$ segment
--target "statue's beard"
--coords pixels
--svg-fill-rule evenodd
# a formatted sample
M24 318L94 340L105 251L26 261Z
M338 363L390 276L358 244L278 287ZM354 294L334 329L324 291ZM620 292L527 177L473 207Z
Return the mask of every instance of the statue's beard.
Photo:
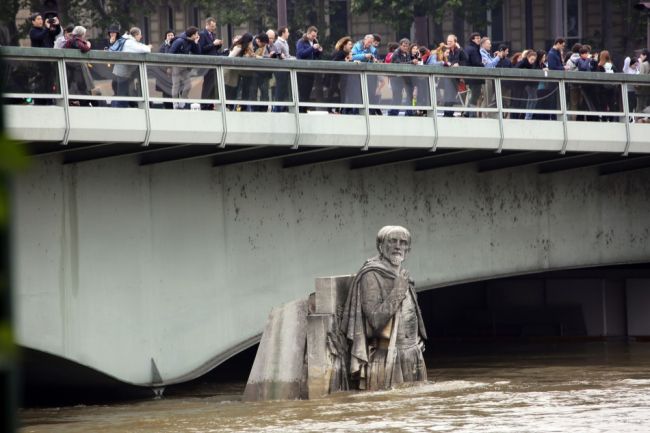
M390 262L393 266L400 266L401 264L404 260L404 255L401 253L397 252L392 254L387 257Z

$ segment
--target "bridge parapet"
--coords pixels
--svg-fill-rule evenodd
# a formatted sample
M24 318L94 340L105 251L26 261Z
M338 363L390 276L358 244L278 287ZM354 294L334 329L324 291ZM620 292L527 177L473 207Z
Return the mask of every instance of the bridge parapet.
M130 153L140 154L160 150L177 158L213 156L225 151L263 145L262 158L324 148L384 149L388 148L441 149L479 149L497 151L612 152L624 155L650 152L647 97L639 97L640 103L632 107L631 96L650 94L650 78L624 74L582 73L512 69L450 68L427 66L308 61L96 52L4 47L0 51L8 65L5 99L10 135L32 143L35 153L59 151L77 147L99 146L88 159ZM85 160L73 157L66 162ZM170 109L183 107L203 110Z

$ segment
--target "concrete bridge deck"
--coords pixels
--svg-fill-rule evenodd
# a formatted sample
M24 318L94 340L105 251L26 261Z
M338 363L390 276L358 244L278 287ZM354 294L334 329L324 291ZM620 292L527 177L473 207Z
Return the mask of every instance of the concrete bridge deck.
M486 167L538 163L571 157L560 165L619 163L614 167L640 167L649 162L643 155L650 152L648 113L630 111L627 91L650 86L648 78L621 74L567 73L516 70L387 65L218 58L201 56L147 55L95 52L86 55L70 50L27 49L4 47L0 52L9 64L9 80L6 109L8 129L13 137L28 142L33 154L61 152L63 163L133 154L142 165L196 158L210 158L215 166L281 157L286 166L347 158L355 168L407 160L418 161L417 169L503 156ZM394 105L390 86L402 76L417 88L416 108L422 116L376 116L371 111L394 108L404 113L413 106L410 97ZM448 82L457 86L461 79L469 84L478 82L487 96L479 107L468 107L467 94L452 92L453 108L450 104ZM116 65L133 67L133 96L115 96L111 69ZM189 75L190 92L184 99L174 99L160 90L171 93L170 70L184 67ZM262 73L270 85L287 82L287 97L243 91ZM534 110L529 108L519 93L523 86L552 87L550 96L541 93ZM201 111L160 109L170 103L214 103L215 110ZM300 100L298 82L308 76L316 81L311 97ZM200 94L209 73L215 75L212 99ZM332 108L360 111L358 115L327 115ZM595 98L599 94L608 94L612 101L604 110ZM226 83L235 73L242 74L233 92ZM522 120L525 112L536 117L551 116L557 120ZM139 108L110 108L111 103L119 100ZM33 81L43 82L43 71L50 73L52 81L44 88ZM25 97L52 105L21 105ZM579 93L586 94L583 107L571 102ZM229 111L237 105L265 111ZM581 116L591 121L609 117L613 122L575 121ZM341 81L347 83L343 91L332 91ZM443 117L444 110L453 110L455 117ZM289 110L285 112L269 112L270 108ZM448 156L449 151L464 151ZM460 115L478 115L468 119ZM94 107L70 105L89 104Z
M410 228L416 241L408 264L420 290L510 275L650 261L650 185L648 178L650 143L645 113L631 113L626 102L629 87L650 85L650 81L624 75L531 73L461 69L457 71L410 66L285 62L228 59L98 53L83 55L66 50L1 48L8 65L21 71L44 71L43 64L51 61L61 81L41 94L34 79L11 84L5 98L10 134L27 143L34 156L32 167L14 182L14 261L18 341L23 346L51 353L138 385L169 384L194 378L256 341L271 307L311 292L315 277L355 273L365 258L374 254L374 236L380 226L399 223ZM181 66L195 69L213 67L219 91L214 99L200 99L200 76L184 102L216 104L215 111L165 110L156 104L179 101L155 95L155 81L147 77L152 67ZM112 76L91 76L103 95L67 92L68 64L105 64L110 61L137 66L141 95L118 97L110 94ZM231 69L289 74L291 101L242 100L238 92L226 99L225 79ZM420 87L428 89L428 104L415 107L426 115L419 117L370 115L371 108L414 109L408 100L396 106L384 99L370 100L368 83L406 74L420 80ZM444 106L436 84L458 77L494 83L496 106L466 107L459 101L453 112L481 112L482 118L442 117ZM557 84L557 106L536 113L555 116L557 120L526 120L510 118L519 111L500 92L525 82ZM300 101L296 90L300 74L312 71L349 78L360 84L360 100L320 100L316 90L309 102ZM567 107L567 96L577 84L620 90L620 112L571 111ZM228 111L228 104L288 107L285 113ZM359 108L359 115L300 113L302 107L317 111L326 107ZM99 107L109 99L135 103L135 108ZM23 105L25 98L47 101L48 105ZM99 106L70 106L70 101L91 101ZM613 116L617 122L588 121L603 116ZM582 122L571 120L578 115L593 116ZM151 374L154 359L159 376Z

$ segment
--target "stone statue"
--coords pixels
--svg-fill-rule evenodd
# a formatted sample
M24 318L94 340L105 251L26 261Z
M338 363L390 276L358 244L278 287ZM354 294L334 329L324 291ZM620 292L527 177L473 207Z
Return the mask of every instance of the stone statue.
M408 230L399 226L385 226L378 232L376 244L380 254L366 261L354 278L350 288L341 319L341 331L350 341L349 373L351 374L351 384L357 384L358 388L370 390L386 389L403 382L426 381L426 368L423 357L424 345L422 339L426 339L426 333L416 295L413 281L402 264L410 250L411 236Z

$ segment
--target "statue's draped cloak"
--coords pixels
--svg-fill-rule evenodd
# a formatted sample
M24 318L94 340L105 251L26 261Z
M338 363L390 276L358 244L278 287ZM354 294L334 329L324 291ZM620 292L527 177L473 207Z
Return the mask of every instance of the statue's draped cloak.
M401 299L396 298L392 291L385 293L386 298L379 301L388 304L390 313L384 311L364 312L364 302L361 283L371 277L370 273L374 273L373 280L389 282L390 288L395 287L393 282L399 275L377 256L366 261L355 277L351 285L341 319L341 330L351 342L349 372L360 378L360 386L363 390L367 388L376 389L371 383L366 383L366 379L372 379L375 385L390 386L397 353L395 346L395 335L398 327L396 322L401 304ZM371 351L378 352L375 348L371 347L368 340L379 333L390 321L393 325L390 334L390 346L387 351L385 365L387 371L378 374L385 375L385 379L368 378L368 367L373 361ZM411 296L415 303L419 333L426 340L426 333L420 309L417 305L413 282L405 269L401 268L399 276L408 281L409 285L407 296Z

